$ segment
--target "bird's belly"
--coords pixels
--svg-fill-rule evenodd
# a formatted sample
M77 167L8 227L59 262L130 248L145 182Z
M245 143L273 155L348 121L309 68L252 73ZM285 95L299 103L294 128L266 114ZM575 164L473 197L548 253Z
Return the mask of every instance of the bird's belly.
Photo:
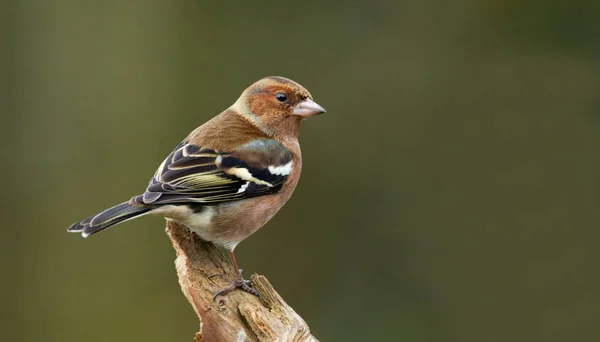
M279 202L279 197L273 196L266 196L247 199L243 201L224 203L216 207L209 231L213 242L220 244L231 251L242 241L262 227L275 215L281 206Z
M213 241L213 237L210 233L210 228L215 211L213 207L208 206L204 207L199 211L195 211L186 205L167 205L153 210L151 214L160 216L164 216L167 220L171 220L183 225L201 237L204 241Z
M216 205L205 205L198 211L186 205L165 205L153 210L149 214L162 216L185 226L204 240L212 242L229 250L233 250L242 241L267 223L277 212L285 202L283 198L274 196L269 198L261 197L252 198L242 201L223 203Z

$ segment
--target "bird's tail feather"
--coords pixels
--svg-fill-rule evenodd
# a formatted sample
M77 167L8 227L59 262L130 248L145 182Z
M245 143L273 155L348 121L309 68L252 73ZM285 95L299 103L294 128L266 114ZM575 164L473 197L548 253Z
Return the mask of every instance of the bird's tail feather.
M127 202L124 202L85 219L72 225L68 229L69 232L81 232L84 238L124 221L138 217L149 212L153 208L135 206L131 205Z

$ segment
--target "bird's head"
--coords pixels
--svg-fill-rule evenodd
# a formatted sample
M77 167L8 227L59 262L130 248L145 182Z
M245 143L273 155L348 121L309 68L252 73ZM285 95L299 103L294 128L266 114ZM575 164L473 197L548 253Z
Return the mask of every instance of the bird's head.
M232 107L236 112L249 120L256 126L268 134L276 136L289 137L296 137L302 119L319 114L325 113L325 109L313 101L311 94L301 85L289 79L276 76L272 76L261 79L248 87Z

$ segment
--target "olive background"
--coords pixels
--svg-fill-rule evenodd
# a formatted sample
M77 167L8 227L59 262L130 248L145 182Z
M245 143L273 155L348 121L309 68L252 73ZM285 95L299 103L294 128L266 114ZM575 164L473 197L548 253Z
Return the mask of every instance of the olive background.
M288 303L308 322L314 335L322 341L599 341L600 177L600 1L462 0L253 2L24 0L0 3L0 93L2 164L2 193L0 241L0 341L191 341L198 328L197 318L180 291L173 264L174 254L160 218L146 216L85 240L65 230L72 223L141 192L162 160L190 131L232 104L246 86L266 75L283 75L304 84L328 113L303 122L300 139L304 158L303 176L292 199L268 225L237 247L238 260L246 273L265 274Z

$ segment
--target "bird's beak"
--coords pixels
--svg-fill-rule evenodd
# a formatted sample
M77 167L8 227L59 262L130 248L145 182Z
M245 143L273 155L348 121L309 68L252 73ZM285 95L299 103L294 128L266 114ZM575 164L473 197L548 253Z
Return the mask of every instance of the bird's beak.
M295 106L293 110L292 115L297 115L303 117L308 117L313 116L319 114L325 113L326 111L323 107L318 104L311 99L308 99Z

